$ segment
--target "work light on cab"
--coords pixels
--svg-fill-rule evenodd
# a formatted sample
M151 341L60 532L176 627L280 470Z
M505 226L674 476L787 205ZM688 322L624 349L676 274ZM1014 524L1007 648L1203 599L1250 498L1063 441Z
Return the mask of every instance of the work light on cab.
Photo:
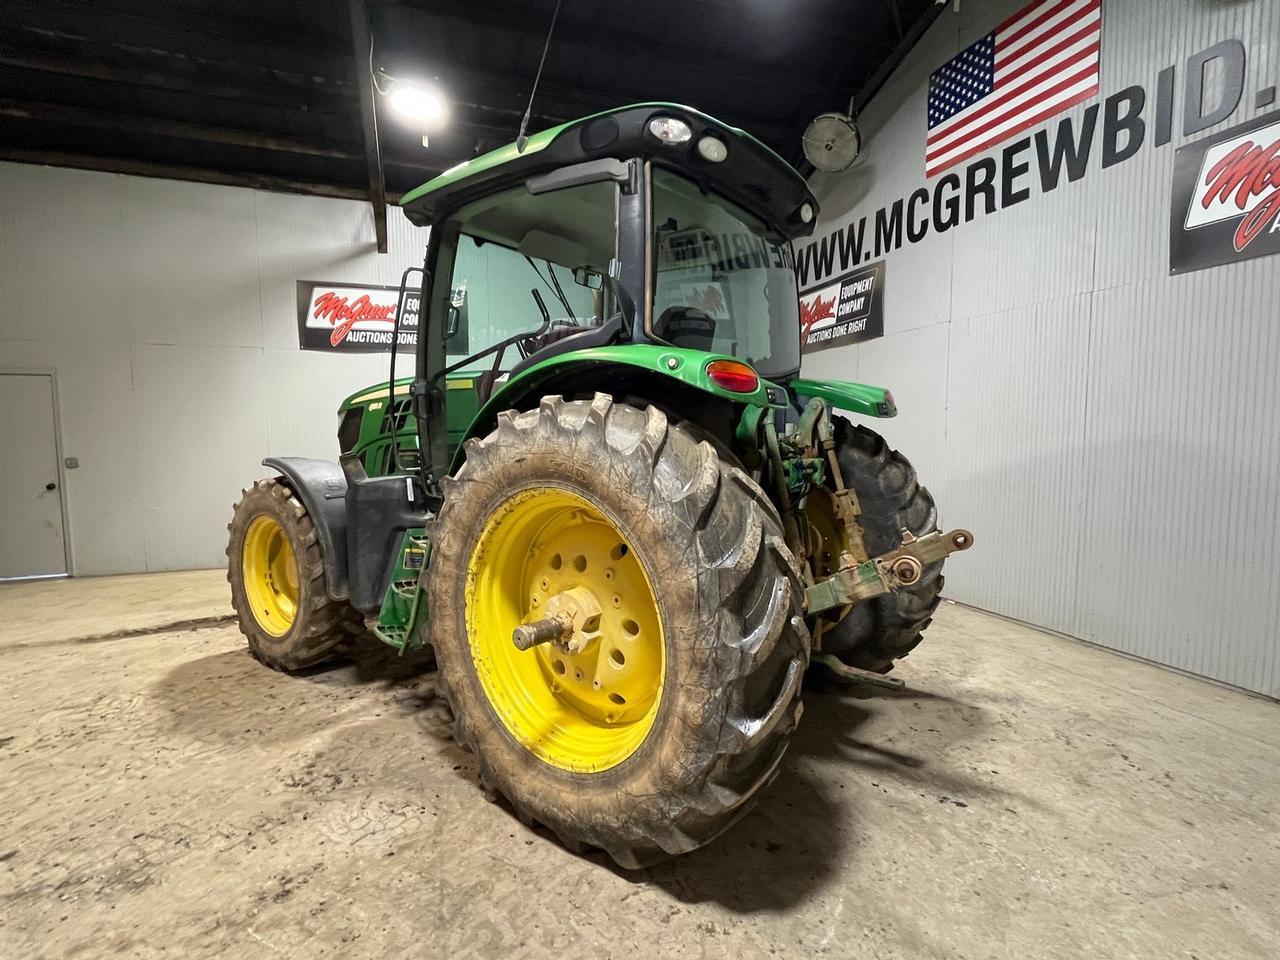
M755 371L745 363L733 360L714 360L707 365L706 372L710 379L719 386L727 390L738 393L753 393L758 389L759 379Z
M675 117L659 116L650 120L648 126L650 132L659 140L665 144L672 145L687 143L692 138L692 130L686 122Z
M697 145L698 152L707 162L718 163L726 159L728 154L728 147L722 140L708 135L700 138Z

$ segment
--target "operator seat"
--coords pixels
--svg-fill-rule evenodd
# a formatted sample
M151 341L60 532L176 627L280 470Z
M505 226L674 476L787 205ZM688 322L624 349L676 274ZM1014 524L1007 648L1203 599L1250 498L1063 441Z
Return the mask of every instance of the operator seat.
M539 344L535 352L531 352L507 373L512 379L535 364L554 356L573 351L608 345L618 338L622 330L623 317L620 312L601 325L584 329L572 327L557 328L536 338ZM481 406L490 399L496 383L505 372L498 370L487 370L478 377L476 385L478 400Z
M527 356L531 356L554 343L567 337L576 335L586 330L596 329L597 325L593 324L586 327L582 327L575 325L567 325L554 327L540 334L532 335L523 341L524 352Z

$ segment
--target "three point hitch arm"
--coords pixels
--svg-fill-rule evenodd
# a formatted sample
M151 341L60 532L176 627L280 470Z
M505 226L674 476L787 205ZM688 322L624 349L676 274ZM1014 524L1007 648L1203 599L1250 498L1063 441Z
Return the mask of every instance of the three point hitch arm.
M848 554L843 554L841 566L829 577L806 589L805 603L809 615L842 606L856 604L913 584L921 578L924 566L944 559L951 553L968 549L973 543L973 535L962 528L946 533L936 531L917 538L909 531L903 530L901 547L880 556L857 562Z
M918 583L927 565L943 560L953 552L969 549L974 539L969 530L935 531L918 536L903 529L899 548L873 558L865 550L857 494L846 486L838 458L831 409L824 400L812 398L801 416L794 433L786 439L801 464L808 463L828 474L834 519L843 532L843 544L835 570L825 579L810 578L805 597L806 612L811 615L839 607L847 607ZM778 476L786 476L786 465L780 457L782 445L766 423L769 455ZM788 538L794 551L799 544L793 518L788 516ZM780 492L786 514L792 513L787 484L780 483Z

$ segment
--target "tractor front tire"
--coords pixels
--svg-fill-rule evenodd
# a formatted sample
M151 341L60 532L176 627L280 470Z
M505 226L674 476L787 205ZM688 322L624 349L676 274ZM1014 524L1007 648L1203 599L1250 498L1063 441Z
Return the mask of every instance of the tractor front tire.
M345 602L334 600L327 594L324 563L314 524L306 509L288 485L280 479L260 479L244 492L234 507L226 553L233 608L252 655L267 666L280 671L294 671L313 666L329 658L335 645L361 631L361 614Z
M544 823L571 849L602 848L622 867L635 868L700 847L734 823L775 773L801 711L800 693L810 645L802 613L803 586L774 509L752 479L653 406L642 410L598 393L592 401L546 397L535 411L500 413L495 431L466 445L465 464L444 485L444 505L428 532L434 548L427 578L439 690L453 709L455 739L478 756L482 786L505 795L522 821ZM512 641L513 628L537 619L564 598L572 596L592 638L579 652L546 642L521 651Z
M868 556L878 556L900 547L904 528L919 536L938 530L937 513L932 496L918 481L914 468L898 451L891 449L878 433L835 416L836 452L845 484L856 492L860 506L864 543ZM846 617L823 634L822 648L854 667L884 673L892 669L895 660L905 656L918 645L940 601L943 562L927 565L917 583L858 605Z

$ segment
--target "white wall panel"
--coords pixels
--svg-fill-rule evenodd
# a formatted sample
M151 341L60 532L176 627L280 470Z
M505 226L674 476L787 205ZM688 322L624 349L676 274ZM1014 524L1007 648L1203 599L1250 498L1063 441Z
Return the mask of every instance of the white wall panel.
M279 193L253 192L257 237L255 248L256 265L260 288L264 343L268 348L297 350L297 330L267 319L296 313L296 280L305 279L324 281L359 277L361 282L398 286L404 267L421 264L425 250L427 231L411 226L398 209L388 210L389 255L378 255L369 243L373 234L372 213L368 204L349 202L320 204L313 198Z
M1086 353L1090 324L1088 296L1078 296L952 322L948 391L946 467L933 487L944 522L973 530L980 546L957 558L946 570L950 594L985 607L1071 633L1075 630L1075 585L1084 495L1081 490L1086 396ZM921 468L924 481L933 485L933 477Z
M133 352L134 389L142 472L138 479L144 499L144 529L148 570L167 570L217 566L224 562L225 528L241 488L264 471L259 462L265 450L265 412L269 393L282 403L291 401L273 390L274 382L260 349L245 347L208 347L140 345Z
M84 575L222 565L229 510L240 489L265 472L259 460L271 454L336 457L336 405L346 395L386 376L385 354L332 356L297 349L296 280L305 279L397 285L404 266L421 262L427 234L389 210L390 255L374 252L371 208L365 203L276 194L226 187L0 163L0 368L55 369L64 453L79 458L80 468L65 472L73 573Z
M259 279L252 263L256 242L253 191L212 185L133 177L118 177L117 188L97 194L97 203L114 205L118 212L120 233L111 241L124 297L121 313L131 321L131 343L261 347L261 324L259 320Z
M863 381L890 388L896 399L899 391L911 398L896 418L873 425L895 447L900 449L930 477L936 476L948 463L945 448L949 327L945 324L935 324L892 334L866 344L860 361L861 371L858 376ZM837 348L829 352L837 355L842 352Z
M843 349L832 349L809 354L804 359L804 375L809 377L841 379L860 382L864 379L860 373L862 352Z
M1095 188L1087 179L1047 195L1040 195L1033 175L1024 179L1033 189L1032 199L989 216L979 215L973 221L949 232L955 252L948 272L953 286L953 316L977 316L1000 310L1070 297L1093 289L1098 248L1092 198ZM983 155L994 156L998 150Z
M122 222L118 205L101 202L101 191L113 182L109 175L72 176L47 168L0 164L0 268L4 279L0 301L0 339L31 339L118 344L129 333L110 329L105 323L114 307L125 300L119 253Z
M1145 281L1101 293L1096 299L1096 348L1091 354L1085 488L1099 503L1084 516L1083 549L1090 560L1080 573L1081 635L1129 652L1242 686L1280 692L1276 625L1280 620L1277 534L1280 530L1280 350L1277 271L1258 271L1264 260L1190 275L1169 282Z
M947 523L973 527L977 546L947 567L949 595L1132 654L1280 697L1280 545L1280 258L1270 257L1171 278L1167 245L1175 149L1261 114L1253 103L1258 90L1280 82L1280 2L1104 0L1101 92L1094 104L1134 84L1146 88L1146 142L1132 159L1102 170L1100 122L1086 178L1044 195L1032 159L1031 199L887 255L886 336L881 340L806 356L805 373L851 378L891 387L903 413L878 427L918 465ZM818 238L927 184L923 167L927 83L931 72L1024 5L1025 0L968 0L943 14L862 115L866 157L846 175L814 175L811 183L823 207ZM1229 37L1247 49L1244 95L1234 115L1207 131L1182 137L1184 60ZM1173 143L1153 144L1157 74L1169 64L1178 64ZM1217 70L1205 76L1209 98L1222 86ZM1078 132L1089 102L1068 110ZM1028 130L1056 131L1061 115Z
M930 233L919 243L902 249L895 265L895 272L904 280L887 288L888 301L885 316L885 329L887 333L906 331L947 321L951 315L954 292L948 276L936 274L934 267L938 263L948 261L954 248L954 236L949 232L942 234Z

